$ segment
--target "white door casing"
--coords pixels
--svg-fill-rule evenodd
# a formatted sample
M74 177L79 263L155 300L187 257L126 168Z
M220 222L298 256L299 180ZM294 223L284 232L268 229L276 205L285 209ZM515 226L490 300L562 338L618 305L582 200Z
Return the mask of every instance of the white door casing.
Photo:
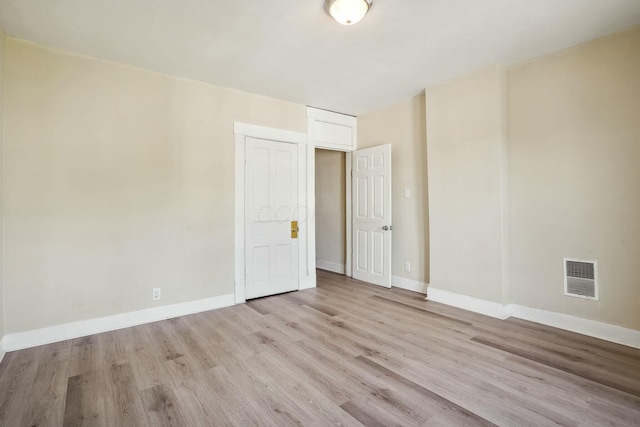
M352 153L357 147L357 117L311 107L307 107L308 127L308 147L307 184L310 197L308 207L311 214L308 225L310 234L309 255L309 265L311 270L315 270L315 152L314 148L324 149L345 152L346 156L346 219L346 249L345 272L348 277L352 277L352 234L351 229L352 225L351 200L351 177Z
M391 144L353 151L352 178L353 252L352 270L354 278L370 283L391 288L391 249L392 235L391 184Z
M246 161L246 144L251 138L290 144L297 146L298 206L299 227L298 242L298 289L306 289L315 287L315 260L313 234L313 216L309 213L313 211L313 201L312 182L309 182L309 174L313 174L313 149L308 149L307 142L307 135L303 133L237 122L234 122L235 146L235 263L234 291L236 304L246 302L246 240L245 189Z

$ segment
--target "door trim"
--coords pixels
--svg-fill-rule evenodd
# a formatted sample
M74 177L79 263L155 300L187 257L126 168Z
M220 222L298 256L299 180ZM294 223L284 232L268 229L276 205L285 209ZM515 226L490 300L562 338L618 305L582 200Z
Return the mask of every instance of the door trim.
M310 234L309 253L309 268L313 270L313 287L315 287L315 271L316 267L315 236L315 150L320 149L344 152L346 163L345 170L346 176L345 183L346 201L345 206L346 240L345 244L346 256L344 268L346 277L353 277L352 270L352 205L351 201L352 157L352 152L357 149L357 121L355 117L307 107L308 127L309 132L308 143L308 168L307 187L310 195L309 202L309 212L314 213L309 219ZM338 123L352 127L352 138L349 145L329 143L325 141L317 141L313 139L312 130L319 118L332 123Z
M316 267L315 246L315 155L316 149L326 150L340 152L345 152L345 168L345 223L346 229L345 245L346 257L345 264L340 266L344 268L344 274L348 277L353 277L352 272L352 208L351 197L352 187L352 151L342 149L326 148L325 146L315 145L311 139L308 143L308 149L310 153L309 166L309 170L312 170L308 177L308 182L309 194L313 194L313 205L309 204L310 207L309 212L313 212L313 216L309 218L309 226L313 228L313 232L309 238L314 240L309 246L313 251L309 259L309 266L315 271Z
M235 148L235 275L234 286L235 304L245 303L245 169L245 146L247 137L294 144L299 144L298 157L299 203L300 214L299 253L299 270L298 279L299 289L304 289L315 286L315 258L313 264L313 276L311 277L311 270L309 262L309 247L312 239L315 246L314 231L311 226L312 221L307 220L312 216L309 201L311 197L315 197L315 192L308 192L308 162L310 149L307 145L307 134L237 122L234 122Z

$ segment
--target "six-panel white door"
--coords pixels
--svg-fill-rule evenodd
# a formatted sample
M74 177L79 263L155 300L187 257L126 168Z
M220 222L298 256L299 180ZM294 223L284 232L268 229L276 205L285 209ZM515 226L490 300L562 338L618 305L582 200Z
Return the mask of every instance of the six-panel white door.
M352 179L353 251L353 277L360 280L390 288L391 284L391 241L392 231L391 190L391 144L387 144L379 146L353 151Z
M298 221L298 145L251 138L246 138L245 194L245 258L246 280L245 285L246 299L255 298L299 289L298 270L298 238L292 238L292 221Z

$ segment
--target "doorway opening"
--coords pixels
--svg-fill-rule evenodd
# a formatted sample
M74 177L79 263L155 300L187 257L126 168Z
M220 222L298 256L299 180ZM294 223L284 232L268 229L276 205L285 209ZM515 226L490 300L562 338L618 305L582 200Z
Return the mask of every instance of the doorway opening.
M389 288L391 287L391 252L392 230L391 181L391 144L384 144L346 153L316 149L313 152L315 159L315 231L316 241L314 245L316 267L370 283Z
M348 258L352 255L347 252L349 246L347 242L351 237L348 233L348 228L347 195L347 152L320 149L315 149L315 183L316 205L315 221L316 235L316 268L336 273L349 275L347 270Z

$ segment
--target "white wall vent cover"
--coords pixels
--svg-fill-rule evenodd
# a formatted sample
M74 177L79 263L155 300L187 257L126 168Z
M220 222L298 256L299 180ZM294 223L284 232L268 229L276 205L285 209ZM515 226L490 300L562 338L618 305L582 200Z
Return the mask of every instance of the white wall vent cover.
M570 296L598 300L598 282L597 277L598 273L597 266L597 261L589 261L564 258L564 291L565 295Z

